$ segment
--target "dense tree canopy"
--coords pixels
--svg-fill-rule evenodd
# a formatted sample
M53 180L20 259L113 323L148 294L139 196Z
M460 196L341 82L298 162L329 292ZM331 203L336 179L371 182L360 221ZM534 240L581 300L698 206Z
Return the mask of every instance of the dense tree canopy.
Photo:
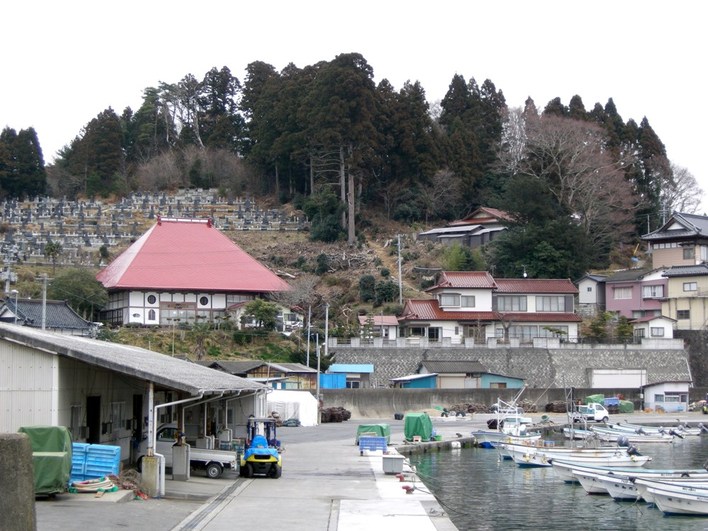
M385 78L375 85L373 68L360 53L342 53L333 59L300 68L291 63L280 71L261 60L248 64L243 84L226 66L209 70L201 79L190 72L177 81L165 81L144 90L142 105L135 111L127 107L120 115L109 108L96 115L62 151L45 178L41 151L35 132L6 129L0 136L0 194L16 197L44 192L48 182L52 193L69 196L121 194L130 190L167 190L185 186L218 187L230 194L255 193L271 194L283 203L304 198L313 224L311 237L328 241L344 238L352 245L357 240L356 224L366 209L379 209L390 218L411 223L458 219L480 206L496 206L512 213L520 231L522 223L534 223L522 239L513 235L488 256L489 267L506 268L497 257L533 250L540 266L529 268L544 277L559 268L569 272L607 262L610 250L656 227L672 208L691 208L697 184L669 162L664 145L647 119L623 121L612 99L587 108L580 95L573 95L567 105L558 96L539 108L530 97L522 109L509 109L503 93L489 78L481 82L455 74L443 99L431 106L420 83L409 79L398 92ZM561 241L574 241L583 251L570 253L565 264L558 263ZM539 199L519 195L519 190L537 190ZM548 232L559 231L555 240Z

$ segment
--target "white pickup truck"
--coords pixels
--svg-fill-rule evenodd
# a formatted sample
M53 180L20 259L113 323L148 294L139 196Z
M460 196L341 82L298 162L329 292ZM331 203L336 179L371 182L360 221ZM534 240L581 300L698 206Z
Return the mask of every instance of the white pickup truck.
M576 410L571 413L574 422L591 421L606 423L609 421L609 412L602 404L596 403L591 403L586 405L578 405Z
M190 449L190 466L194 468L205 469L207 477L215 479L220 477L225 468L237 470L238 457L236 452L232 451L195 448L193 445ZM172 449L177 439L177 427L175 423L163 424L158 427L155 452L165 457L165 467L172 468ZM138 470L141 470L142 458L147 455L148 439L141 441L138 450L138 458L137 462Z

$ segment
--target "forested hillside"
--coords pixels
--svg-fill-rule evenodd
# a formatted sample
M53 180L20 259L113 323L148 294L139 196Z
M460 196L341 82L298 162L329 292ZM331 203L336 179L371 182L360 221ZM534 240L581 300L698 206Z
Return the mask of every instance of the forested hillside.
M310 220L313 240L358 242L363 228L374 232L371 211L391 220L421 227L457 219L483 205L510 212L509 231L487 248L484 256L468 261L470 267L493 269L496 276L518 276L522 267L530 277L577 278L586 271L628 262L640 235L656 228L671 211L695 212L700 194L694 176L669 161L663 144L647 119L624 121L612 100L586 107L580 95L573 95L566 106L559 96L541 107L529 98L523 108L508 108L503 92L492 81L454 76L443 100L429 103L419 82L408 82L398 91L385 79L375 84L373 70L361 54L347 53L300 69L291 64L280 71L261 61L247 65L245 79L238 80L227 67L213 68L200 79L191 73L180 80L145 88L142 105L137 109L103 110L62 150L56 162L46 167L35 130L5 129L0 136L0 193L6 198L32 196L45 193L71 198L120 196L130 191L174 190L180 187L220 188L225 196L270 196L304 211Z

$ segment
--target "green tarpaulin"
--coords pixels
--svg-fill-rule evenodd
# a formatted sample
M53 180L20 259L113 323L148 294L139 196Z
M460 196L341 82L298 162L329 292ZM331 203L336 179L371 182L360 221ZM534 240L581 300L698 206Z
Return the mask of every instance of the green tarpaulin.
M421 437L421 441L430 441L433 435L433 428L431 419L427 413L423 412L424 413L409 413L404 416L404 436L406 441L412 441L417 436Z
M634 411L634 406L633 402L624 400L620 400L619 408L619 412L622 413L633 413Z
M379 437L386 437L386 442L390 444L390 426L387 424L381 423L383 424L366 424L358 426L356 435L355 444L359 444L359 437L364 434L371 435Z
M33 452L33 464L35 495L48 495L66 492L70 478L72 463L72 444L70 432L66 427L40 426L22 427L17 431L25 434L29 437Z
M595 395L590 395L585 398L585 402L586 404L595 403L603 404L604 400L604 394L597 394Z

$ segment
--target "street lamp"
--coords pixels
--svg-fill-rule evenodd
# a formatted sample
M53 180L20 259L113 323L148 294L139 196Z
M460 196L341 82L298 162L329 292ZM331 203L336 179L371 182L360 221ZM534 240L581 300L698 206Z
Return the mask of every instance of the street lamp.
M10 293L15 295L14 296L14 324L16 325L18 321L18 311L17 307L18 301L18 290L13 289Z

